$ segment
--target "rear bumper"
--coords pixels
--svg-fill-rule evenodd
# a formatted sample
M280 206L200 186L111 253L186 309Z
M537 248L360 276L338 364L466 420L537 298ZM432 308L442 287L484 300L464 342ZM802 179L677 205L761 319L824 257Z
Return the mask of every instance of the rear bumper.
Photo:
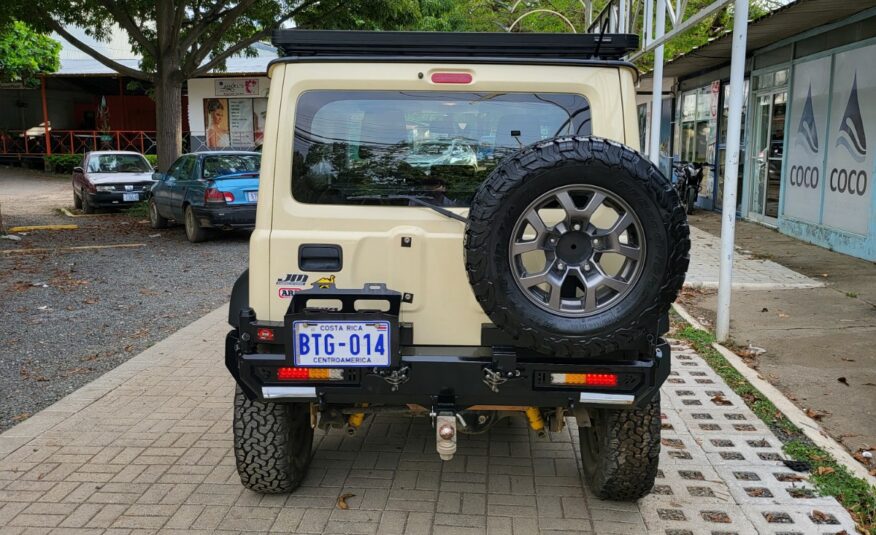
M598 360L547 357L520 349L509 348L426 346L401 346L399 364L391 368L344 368L343 380L335 382L278 381L276 371L280 367L294 366L281 347L273 346L276 352L264 353L254 351L257 347L239 340L239 334L247 332L248 325L241 330L229 332L226 342L226 366L241 387L252 400L349 405L360 403L391 405L417 404L427 408L440 405L460 410L478 405L507 406L631 408L641 406L651 400L670 373L670 345L661 339L651 355L607 355ZM552 373L615 373L619 375L617 387L559 387L548 383ZM505 374L513 370L513 376L493 389L485 380L491 371ZM401 375L405 380L393 385Z
M251 205L223 205L203 207L193 207L193 211L195 215L199 220L202 226L206 227L227 228L252 229L255 225L256 213L256 204Z

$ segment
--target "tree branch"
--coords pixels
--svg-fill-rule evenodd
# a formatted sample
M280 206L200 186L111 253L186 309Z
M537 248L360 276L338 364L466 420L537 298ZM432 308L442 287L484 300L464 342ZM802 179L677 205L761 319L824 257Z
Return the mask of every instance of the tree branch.
M210 28L210 33L203 43L191 52L188 59L185 64L186 70L196 69L199 65L221 41L225 34L243 13L253 5L258 0L242 0L233 8L229 10L218 26L214 28Z
M227 58L250 46L270 34L273 28L266 28L247 39L238 43L213 57L206 63L192 72L188 77L195 77L200 76L208 72Z
M227 2L223 1L221 2L216 2L210 10L206 12L201 19L191 25L191 30L181 44L181 49L186 50L194 44L209 27L213 22L219 19L230 11L221 9Z
M60 24L50 17L44 20L47 22L48 26L77 48L89 55L105 66L127 76L138 79L148 81L154 81L154 77L151 75L142 71L128 67L109 58L98 52L75 37L71 34Z
M157 53L157 48L154 43L148 40L140 28L131 17L130 13L121 7L121 4L113 0L100 0L103 7L113 15L121 27L127 31L129 35L149 53L156 57Z

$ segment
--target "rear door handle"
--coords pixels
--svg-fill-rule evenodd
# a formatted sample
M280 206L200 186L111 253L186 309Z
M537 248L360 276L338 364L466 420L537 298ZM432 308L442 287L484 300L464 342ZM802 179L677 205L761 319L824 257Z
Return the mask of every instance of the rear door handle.
M340 246L335 244L303 244L299 246L298 257L299 270L307 272L335 272L342 270L342 250Z

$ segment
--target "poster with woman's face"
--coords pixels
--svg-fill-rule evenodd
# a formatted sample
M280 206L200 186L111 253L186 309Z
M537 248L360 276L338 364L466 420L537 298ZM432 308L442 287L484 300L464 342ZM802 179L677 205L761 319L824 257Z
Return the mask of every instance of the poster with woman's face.
M228 99L222 98L209 98L204 100L204 111L206 131L206 141L207 147L212 149L230 147L230 142L228 112Z
M253 132L255 145L258 146L263 143L265 120L267 112L267 105L268 99L264 98L253 99L252 105L253 117Z

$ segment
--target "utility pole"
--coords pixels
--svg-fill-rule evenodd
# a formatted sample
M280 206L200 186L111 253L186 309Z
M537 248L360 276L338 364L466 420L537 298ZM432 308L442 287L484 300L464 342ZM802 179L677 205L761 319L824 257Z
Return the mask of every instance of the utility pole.
M726 145L724 187L722 210L721 246L716 333L716 337L719 342L726 342L729 336L730 312L734 247L739 156L745 68L748 16L749 9L748 0L735 0L731 64L729 112L728 117L728 129Z

